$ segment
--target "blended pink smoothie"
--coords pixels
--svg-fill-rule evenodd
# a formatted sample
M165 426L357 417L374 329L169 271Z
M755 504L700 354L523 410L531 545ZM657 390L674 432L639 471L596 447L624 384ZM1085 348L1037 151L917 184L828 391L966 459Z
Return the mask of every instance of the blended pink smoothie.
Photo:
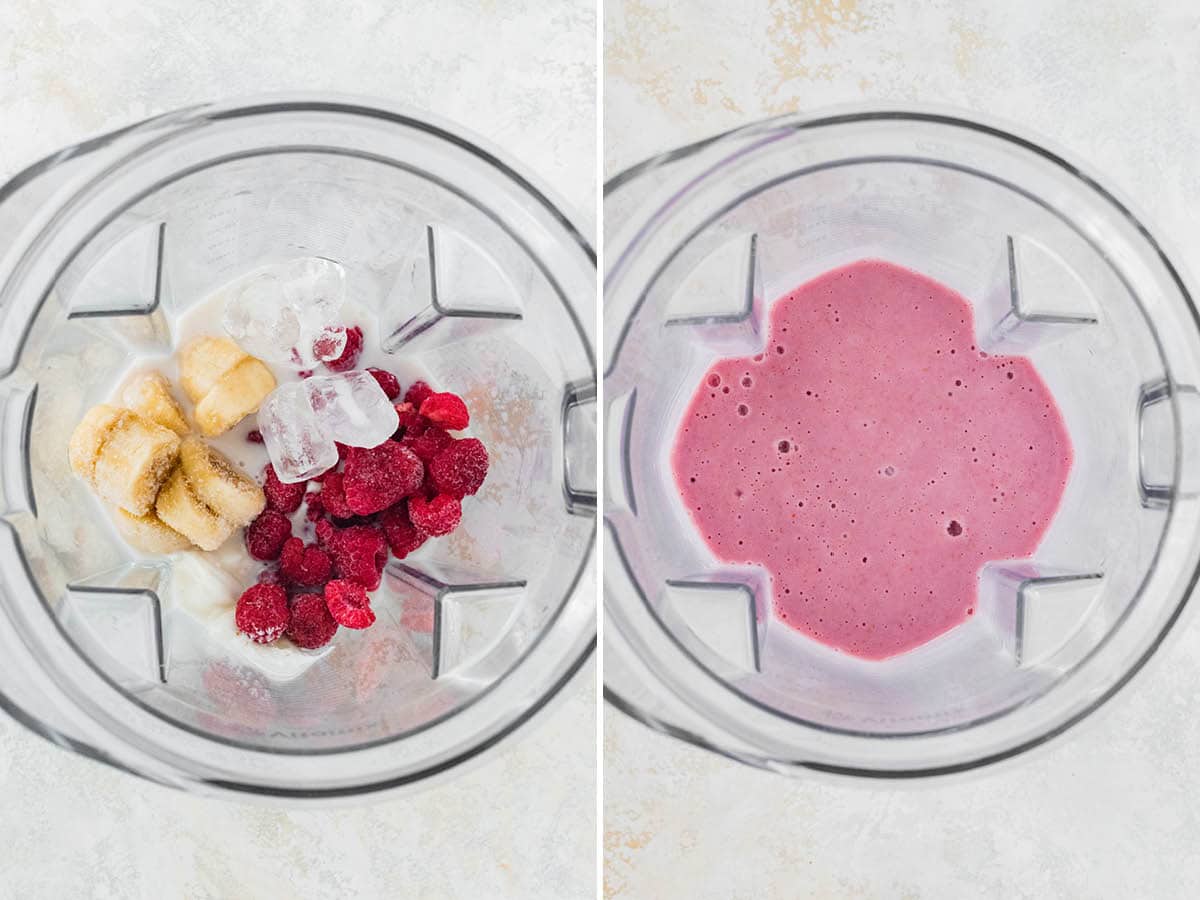
M672 458L675 479L695 526L723 563L762 565L771 576L775 612L792 628L846 654L877 661L914 649L965 621L976 609L979 571L986 561L1031 557L1062 500L1073 457L1069 436L1052 395L1028 358L986 355L974 344L973 311L964 297L931 279L883 261L863 261L828 272L778 300L772 307L766 351L756 357L721 359L705 373L676 435Z

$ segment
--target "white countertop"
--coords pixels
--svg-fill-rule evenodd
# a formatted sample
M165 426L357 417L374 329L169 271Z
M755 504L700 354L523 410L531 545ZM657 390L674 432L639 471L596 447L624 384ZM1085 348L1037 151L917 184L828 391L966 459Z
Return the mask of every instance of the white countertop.
M1106 709L1058 742L1013 766L950 782L903 788L778 777L741 766L650 732L608 707L605 726L606 898L711 900L782 898L1181 898L1200 894L1200 626L1187 616L1155 659ZM1067 149L1135 203L1184 268L1200 275L1200 102L1200 11L1191 0L1052 0L891 2L802 0L788 4L759 0L609 0L606 11L605 170L609 176L649 155L764 116L849 102L950 103L1007 119Z
M551 13L535 0L492 2L336 0L5 0L0 5L0 179L67 144L168 109L212 99L272 91L334 91L374 96L430 110L464 124L521 160L579 211L589 227L595 218L595 4L556 2ZM62 751L3 718L0 727L0 900L39 898L363 898L582 898L594 896L595 732L594 673L589 672L539 724L496 758L453 782L400 801L340 811L282 812L196 798L145 783Z

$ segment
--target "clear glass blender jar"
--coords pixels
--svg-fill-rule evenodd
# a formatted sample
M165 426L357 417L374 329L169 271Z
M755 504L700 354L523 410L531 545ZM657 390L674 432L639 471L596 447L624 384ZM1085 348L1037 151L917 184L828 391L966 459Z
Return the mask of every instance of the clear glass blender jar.
M1175 267L1139 219L1099 183L1044 147L994 127L946 115L903 112L850 112L819 117L790 116L766 121L660 156L617 176L607 185L604 332L605 685L610 701L652 727L754 765L787 772L814 770L874 777L908 777L955 772L1014 756L1062 732L1113 696L1149 658L1181 613L1195 584L1200 550L1200 393L1200 331L1192 297ZM1031 357L1062 410L1077 456L1060 510L1032 559L990 561L980 574L976 616L916 650L877 663L832 653L775 618L769 576L758 566L728 566L715 559L691 523L673 483L668 455L682 415L703 373L716 358L761 352L770 302L823 271L862 259L883 259L934 277L971 300L981 349Z
M539 712L583 666L595 645L594 545L595 521L594 256L589 240L531 176L456 127L405 112L332 97L196 107L172 113L56 153L0 188L0 521L0 704L14 717L55 742L157 781L194 790L322 800L423 784L483 755ZM262 264L320 256L344 265L349 297L366 315L383 353L466 396L493 465L455 540L435 541L388 569L374 601L378 622L365 632L342 631L299 678L278 679L236 658L226 658L166 602L173 579L190 577L167 558L140 558L114 536L101 506L67 468L66 441L85 410L111 397L120 376L139 353L170 353L181 317L215 288Z

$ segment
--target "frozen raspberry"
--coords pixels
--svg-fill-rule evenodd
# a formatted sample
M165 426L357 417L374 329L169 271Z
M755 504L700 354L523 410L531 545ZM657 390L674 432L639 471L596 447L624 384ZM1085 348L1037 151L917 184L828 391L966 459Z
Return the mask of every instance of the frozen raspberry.
M429 422L417 412L415 408L409 403L395 404L398 420L398 427L394 438L398 440L405 437L412 438L419 436L429 427Z
M363 629L373 624L376 616L370 608L368 594L362 585L346 580L334 580L327 583L324 590L324 597L329 613L337 623L352 629Z
M465 429L469 424L469 414L466 406L462 399L453 393L433 393L424 399L420 405L419 410L422 415L433 423L449 430L458 430Z
M425 399L432 395L434 391L428 384L423 381L418 381L413 383L404 395L404 401L411 404L414 409L419 409Z
M336 359L325 362L326 367L335 372L344 372L354 369L363 348L363 330L358 326L353 326L345 330L346 336L346 342L343 351Z
M438 453L428 465L430 477L439 492L458 497L475 494L485 479L488 470L489 460L486 449L479 439L469 438L455 441Z
M245 528L245 541L249 554L257 560L266 561L278 559L284 543L291 535L292 528L290 520L283 514L276 510L267 508Z
M264 438L262 434L257 428L248 432L246 436L246 440L251 443L258 444L264 444Z
M449 534L459 525L461 518L461 504L458 498L444 494L440 494L428 501L422 496L411 497L408 502L408 510L411 521L422 532L431 536L439 536Z
M401 444L410 448L423 462L428 463L454 440L450 434L440 427L431 425L418 435L412 436L406 435Z
M336 529L330 520L322 518L315 523L315 530L318 541L321 546L327 548L332 541L336 533Z
M280 555L280 573L287 582L302 586L315 586L323 584L330 578L332 563L328 553L313 544L306 547L302 539L293 536L286 541Z
M319 492L309 492L304 498L306 507L305 516L306 520L310 522L314 522L323 515L324 511L323 503Z
M359 515L368 515L382 510L419 489L424 479L424 464L411 450L394 441L389 440L374 448L353 448L346 462L344 473L344 489L346 501L351 511Z
M390 549L397 559L402 559L422 545L428 537L411 524L406 501L401 501L383 512L379 517L379 521Z
M372 375L384 391L389 400L394 400L401 395L401 387L399 381L395 375L385 370L373 367L369 367L366 371Z
M335 531L326 542L328 552L332 559L334 571L339 579L355 582L368 590L375 590L381 584L383 568L388 559L388 546L382 534L374 527L367 525L357 525Z
M291 605L291 620L285 634L296 645L305 649L315 649L325 645L330 641L337 630L338 624L331 614L322 594L308 593L296 596Z
M290 614L286 591L281 586L274 584L257 584L247 589L238 600L236 608L235 619L237 629L255 642L264 644L273 642L283 634L289 623Z
M347 503L344 485L344 474L335 472L329 472L324 477L322 491L320 495L322 508L331 516L340 519L347 519L355 515Z
M269 464L266 468L263 488L268 507L283 513L291 513L296 511L303 500L306 488L306 482L291 484L280 481L273 466Z

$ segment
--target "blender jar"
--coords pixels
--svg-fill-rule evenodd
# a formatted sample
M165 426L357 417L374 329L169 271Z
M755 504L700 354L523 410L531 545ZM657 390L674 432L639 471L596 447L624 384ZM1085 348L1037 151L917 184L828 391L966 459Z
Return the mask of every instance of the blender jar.
M1200 522L1200 334L1191 297L1175 267L1139 219L1104 187L1056 154L997 128L945 115L901 112L858 112L814 118L792 116L766 121L658 157L617 176L607 185L604 375L606 693L611 702L652 727L751 764L786 772L813 770L877 777L906 777L954 772L1013 756L1065 730L1111 697L1152 654L1180 614L1196 581ZM771 301L830 268L865 259L882 259L936 278L973 303L978 345L987 352L1027 354L1058 402L1075 449L1075 462L1059 511L1032 559L990 561L980 573L976 616L916 649L881 662L835 653L777 620L765 570L719 563L697 533L674 486L669 455L681 418L702 375L717 358L762 353Z
M58 743L154 780L195 790L318 800L423 783L485 753L544 707L585 663L595 645L593 549L595 526L594 256L588 240L530 176L458 129L404 112L332 98L198 107L175 112L59 152L15 177L0 194L0 411L0 621L0 702L11 715ZM389 565L373 603L379 621L365 631L344 631L288 678L225 655L169 603L172 581L195 576L171 557L139 557L117 538L101 505L67 468L67 439L85 410L109 399L136 354L170 354L183 315L213 289L264 264L320 256L345 267L348 298L365 314L367 333L399 371L417 371L465 397L493 462L487 482L466 511L460 531Z

